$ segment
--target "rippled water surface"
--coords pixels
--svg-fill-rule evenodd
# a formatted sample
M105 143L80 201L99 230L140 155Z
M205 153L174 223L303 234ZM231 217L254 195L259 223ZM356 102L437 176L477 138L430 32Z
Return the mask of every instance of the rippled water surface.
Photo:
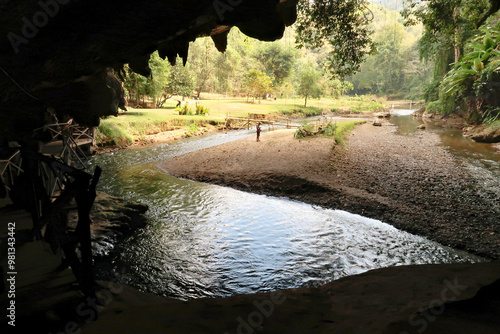
M463 136L461 129L456 129L444 128L438 125L428 125L427 131L432 131L437 133L441 140L442 146L446 148L469 172L478 181L479 195L485 199L495 203L500 203L500 153L493 145L484 143L477 143L470 139ZM391 121L397 128L396 133L403 135L408 135L420 130L416 130L418 125L422 124L422 120L413 119L411 115L412 110L393 110L393 114L400 116L391 118Z
M158 168L158 162L174 156L252 135L252 132L242 131L182 141L173 145L159 145L142 149L122 151L97 157L91 162L105 168L99 189L119 196L138 200L149 205L148 226L138 232L121 246L111 265L101 270L99 274L102 278L118 274L124 282L149 292L183 299L207 296L223 296L305 286L317 286L338 278L363 272L371 269L397 265L431 263L476 262L482 259L398 230L385 223L340 211L329 210L290 200L246 193L228 188L174 178Z

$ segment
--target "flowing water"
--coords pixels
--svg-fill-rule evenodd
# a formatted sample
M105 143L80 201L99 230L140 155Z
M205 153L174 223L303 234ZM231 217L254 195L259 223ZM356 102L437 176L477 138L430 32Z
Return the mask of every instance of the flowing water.
M463 136L460 129L447 128L437 125L428 125L426 131L431 131L437 133L441 140L441 145L447 149L469 172L477 181L479 187L478 192L483 199L496 204L500 202L500 152L490 144L476 142ZM410 116L413 110L403 109L392 110L392 114L397 116L391 119L391 123L397 126L396 133L402 135L409 135L418 131L417 126L423 123L423 122Z
M99 190L147 204L151 208L147 214L148 225L122 244L110 263L98 273L100 279L116 277L122 282L153 293L182 299L223 296L305 286L318 286L341 277L360 273L371 269L397 265L435 263L480 262L480 258L401 231L385 223L337 210L331 210L285 199L246 193L228 188L175 178L158 168L158 163L172 157L253 135L251 131L239 131L180 141L172 145L164 144L133 150L127 150L95 157L91 162L104 168Z

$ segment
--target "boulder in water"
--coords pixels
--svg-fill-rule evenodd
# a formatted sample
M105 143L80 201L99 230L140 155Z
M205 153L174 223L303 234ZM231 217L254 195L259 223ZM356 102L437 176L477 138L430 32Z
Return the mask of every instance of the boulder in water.
M477 142L486 143L500 143L500 128L495 128L488 125L483 124L478 126L473 126L465 128L463 133L465 137L468 137Z

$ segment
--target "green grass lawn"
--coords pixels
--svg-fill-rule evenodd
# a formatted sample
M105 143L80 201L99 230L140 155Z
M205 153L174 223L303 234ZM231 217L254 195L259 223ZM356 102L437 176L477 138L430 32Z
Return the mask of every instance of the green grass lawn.
M303 99L286 99L257 101L250 103L244 98L203 99L199 101L202 106L210 109L209 114L204 116L188 115L180 115L175 108L177 101L171 99L165 103L164 108L156 109L137 109L131 108L126 112L120 113L119 117L110 117L102 120L97 132L97 144L108 144L122 146L127 146L134 142L145 138L145 136L165 131L182 130L188 135L192 134L194 127L221 126L228 115L234 117L247 117L249 113L260 113L265 114L276 113L289 115L304 116L317 115L324 111L330 112L342 109L374 111L382 106L385 101L373 102L371 97L359 97L353 98L343 97L339 99L315 99L308 101L309 107L303 108ZM190 101L190 107L194 110L195 106L194 101Z

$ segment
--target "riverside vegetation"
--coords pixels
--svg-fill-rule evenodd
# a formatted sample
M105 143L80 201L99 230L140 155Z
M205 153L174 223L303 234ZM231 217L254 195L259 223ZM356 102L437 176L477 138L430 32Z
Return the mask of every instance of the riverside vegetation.
M127 147L135 143L146 143L151 141L150 136L169 131L175 137L169 137L170 140L184 138L216 131L223 128L226 116L229 114L234 117L247 117L249 113L275 114L291 118L315 116L325 113L348 114L358 114L376 112L387 106L387 102L383 99L378 99L377 103L374 96L360 96L358 97L344 97L337 99L320 99L312 100L312 105L305 107L301 105L299 99L288 99L284 101L263 101L259 103L247 103L244 99L214 98L198 101L209 112L203 115L179 115L179 111L175 106L175 100L168 101L164 108L156 109L133 109L118 116L102 120L97 130L97 142L99 146ZM192 102L189 107L194 111L196 107Z

